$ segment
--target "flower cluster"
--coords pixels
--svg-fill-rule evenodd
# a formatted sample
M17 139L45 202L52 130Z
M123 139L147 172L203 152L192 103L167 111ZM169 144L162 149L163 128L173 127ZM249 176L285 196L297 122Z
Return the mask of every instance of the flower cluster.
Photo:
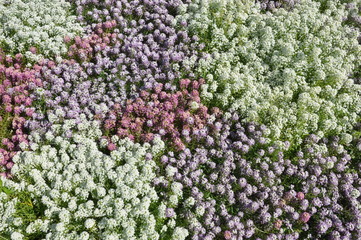
M62 0L0 0L0 238L15 240L45 239L166 240L238 240L242 239L265 240L338 240L361 239L361 76L360 0Z
M126 93L121 81L116 81L115 75L108 75L102 71L91 76L86 72L93 67L86 67L78 63L74 59L62 61L59 65L51 61L44 60L41 72L36 75L43 80L43 86L37 89L32 95L36 109L32 120L28 122L28 129L33 130L45 126L47 127L55 121L56 116L65 119L79 119L80 114L86 114L88 119L92 119L96 114L100 118L104 118L112 105L124 102L126 98Z
M274 139L284 139L300 145L303 137L313 132L321 137L350 130L360 110L360 87L349 76L360 64L361 46L358 45L356 32L342 24L342 17L347 15L344 5L340 5L338 1L327 1L328 5L321 8L320 3L308 0L295 5L293 11L280 9L270 14L263 14L248 1L206 1L198 0L191 3L184 14L178 17L178 21L190 20L189 31L193 34L197 34L206 45L208 57L200 60L197 71L207 82L202 89L202 97L209 105L237 111L249 121L268 125L272 132Z
M10 170L13 165L11 158L20 150L20 144L22 143L27 144L27 135L24 128L25 121L32 116L35 110L32 106L32 99L30 96L31 91L42 84L41 80L35 77L40 68L40 65L34 65L33 68L25 68L23 63L24 59L22 54L16 54L15 57L6 56L2 50L0 49L0 121L0 139L1 143L0 154L0 163L1 167L0 174L4 175L8 174L2 171L5 170Z
M175 39L174 46L144 33L150 30L142 29L143 25L139 25L139 29L133 33L120 33L116 20L110 20L102 23L95 24L94 28L90 35L82 38L78 36L71 40L68 36L63 39L70 45L68 53L69 60L64 60L60 63L55 65L52 61L44 60L44 65L38 77L43 80L43 87L33 94L37 105L37 110L33 120L28 125L30 130L39 128L39 126L50 126L54 115L61 110L65 114L64 118L73 119L78 119L80 114L85 113L89 119L104 119L109 110L116 106L124 107L127 99L138 98L141 91L150 91L159 86L159 81L169 81L164 84L164 91L174 93L177 89L173 80L177 82L183 68L176 66L178 74L171 77L172 71L168 68L170 63L180 62L183 57L197 53L192 49L196 38L192 39L183 31L178 32L172 28L168 34L180 35ZM164 24L161 22L154 27L163 29ZM187 67L185 71L189 71L192 67ZM146 20L153 22L154 18ZM148 57L143 53L150 53ZM157 16L154 12L153 17Z
M0 47L4 48L7 54L23 53L29 60L39 60L43 56L49 57L60 56L67 52L66 44L62 41L64 36L74 36L82 32L82 28L80 24L76 22L76 17L70 13L70 4L62 0L13 0L9 1L2 1L0 4Z
M299 0L258 0L258 1L260 4L261 9L264 10L271 11L277 8L281 8L282 7L287 9L291 9L295 6L294 5L299 3L301 1Z
M103 152L104 141L99 139L102 134L97 121L89 122L83 117L82 124L76 124L76 120L67 120L62 124L54 124L46 134L46 141L39 138L39 134L34 130L29 138L32 140L31 151L23 151L14 157L16 164L12 169L15 178L20 179L19 183L3 177L3 185L14 191L26 191L36 212L36 219L29 222L26 218L14 217L14 208L9 207L15 200L0 202L1 221L7 224L0 226L0 231L9 234L13 240L15 235L24 237L36 236L40 239L140 239L159 239L162 233L169 234L169 239L184 239L188 234L186 229L175 226L176 215L169 216L169 211L165 202L158 201L158 194L151 184L155 176L155 168L156 164L153 158L163 150L164 144L159 138L155 138L152 144L147 143L143 145L133 143L128 139L111 138L118 148L109 155ZM75 129L72 136L67 135L68 129ZM0 195L3 200L4 196Z
M106 57L114 61L116 59L116 55L119 54L119 51L115 50L115 46L120 47L121 45L117 33L111 33L116 24L115 20L110 22L106 22L102 24L101 23L97 24L97 28L94 33L89 36L83 37L76 36L73 40L73 44L69 46L69 50L67 54L68 58L74 58L78 60L78 62L83 62L90 61L95 58L97 59L99 63L104 62ZM71 41L70 37L66 36L64 39L65 42L70 43ZM112 61L106 64L114 64ZM100 68L103 66L98 66L96 67ZM102 58L103 61L99 60ZM112 71L115 72L115 69Z
M192 239L240 239L258 238L265 239L336 239L357 239L361 237L361 206L360 201L361 181L359 175L352 166L351 158L344 148L346 136L320 140L316 135L310 135L299 150L289 149L290 142L281 142L276 145L272 144L267 137L269 130L263 126L252 124L241 124L236 113L232 115L218 113L210 116L211 125L204 129L204 133L194 134L194 141L198 143L193 149L187 148L179 153L169 152L160 157L167 177L171 177L180 184L183 194L176 202L182 202L176 210L181 224L188 226ZM165 178L160 177L155 180L155 184L163 188L167 186Z
M192 81L188 79L181 79L179 85L180 90L174 93L166 93L166 88L161 84L157 84L151 92L147 91L141 91L139 97L133 100L128 100L126 105L122 108L118 103L110 112L108 117L104 122L104 128L111 133L115 133L120 137L127 137L133 140L144 142L148 142L152 141L155 135L160 135L163 141L167 140L177 151L185 149L185 144L191 140L190 136L204 128L208 117L207 108L201 104L198 90L204 82L203 79L196 81Z
M358 1L343 0L342 3L346 4L346 9L348 10L348 14L346 20L347 23L351 24L355 27L360 31L361 17L361 3Z
M346 2L346 7L348 14L345 20L345 22L353 27L357 30L358 34L358 41L360 45L361 43L361 2L357 2L345 0L344 2ZM353 78L354 78L356 83L361 84L361 65L358 70L353 74Z
M186 28L187 24L186 21L176 25L175 16L178 10L182 5L182 1L178 0L132 1L125 0L121 1L90 1L92 0L78 1L74 0L79 20L87 24L89 33L101 33L104 31L101 27L115 27L114 32L119 40L120 44L116 45L112 50L117 56L116 63L121 65L121 70L120 77L123 81L131 83L137 83L147 89L151 89L158 82L167 82L171 83L182 77L194 77L191 71L198 57L198 51L205 46L197 44L198 37L189 35Z

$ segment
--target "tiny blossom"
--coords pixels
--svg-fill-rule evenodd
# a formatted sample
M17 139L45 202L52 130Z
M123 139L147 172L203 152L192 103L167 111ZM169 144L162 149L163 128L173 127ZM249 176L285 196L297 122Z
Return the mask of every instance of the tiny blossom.
M303 212L300 217L300 220L305 223L307 223L309 220L311 216L309 213L305 212Z
M232 237L232 233L231 232L227 230L227 231L224 232L224 238L227 240L231 239Z

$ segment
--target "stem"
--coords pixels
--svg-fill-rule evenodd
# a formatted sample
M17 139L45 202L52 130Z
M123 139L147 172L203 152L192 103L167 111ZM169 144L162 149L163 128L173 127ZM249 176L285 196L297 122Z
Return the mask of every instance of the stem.
M266 232L256 227L255 226L255 230L256 230L263 233L268 234L270 234Z

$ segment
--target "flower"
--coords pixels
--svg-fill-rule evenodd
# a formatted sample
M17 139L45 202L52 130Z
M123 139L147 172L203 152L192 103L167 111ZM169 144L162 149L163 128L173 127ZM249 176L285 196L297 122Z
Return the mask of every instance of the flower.
M228 230L224 232L224 238L227 240L231 239L232 237L232 233Z
M307 223L309 220L311 216L308 212L303 212L300 217L300 221L304 223Z

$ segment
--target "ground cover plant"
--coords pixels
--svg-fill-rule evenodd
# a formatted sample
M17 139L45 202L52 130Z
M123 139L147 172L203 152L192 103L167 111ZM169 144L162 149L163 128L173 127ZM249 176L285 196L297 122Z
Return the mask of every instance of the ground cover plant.
M311 239L348 240L361 239L361 2L357 0L121 0L0 0L0 239L21 240L57 239L62 240L139 240L221 240L282 240Z

